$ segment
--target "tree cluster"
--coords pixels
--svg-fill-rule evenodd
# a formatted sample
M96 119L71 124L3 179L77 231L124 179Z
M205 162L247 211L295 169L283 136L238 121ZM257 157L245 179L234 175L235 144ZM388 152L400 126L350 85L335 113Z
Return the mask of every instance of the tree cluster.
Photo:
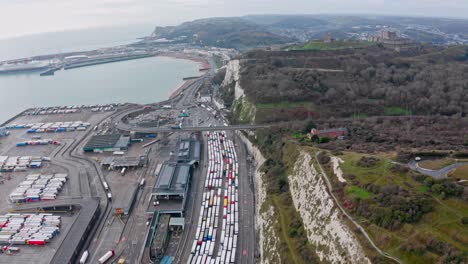
M365 49L355 49L313 52L274 52L256 51L246 54L242 62L241 83L251 101L261 103L268 103L284 101L310 101L320 106L323 115L349 117L357 114L374 115L397 115L406 114L429 115L437 114L446 115L460 115L464 116L468 114L468 60L461 60L468 52L466 47L453 47L445 48L426 46L408 48L399 52L384 48L372 47Z
M357 198L355 201L356 205L354 210L358 214L367 218L373 223L381 227L392 230L398 229L405 223L416 223L421 219L423 215L429 212L433 209L430 199L424 196L407 190L397 185L389 185L382 187L373 184L365 185L366 190L374 193L376 195L371 198L364 200Z
M463 186L458 185L455 183L450 179L446 179L436 180L429 176L426 176L422 177L418 177L414 179L421 181L425 186L429 187L430 192L440 196L444 199L450 197L461 197L463 194L464 189Z
M424 237L410 240L402 244L400 248L407 252L411 252L416 254L421 255L428 251L434 254L439 256L439 263L444 263L459 264L468 262L468 252L461 252L451 245L445 242L433 237L429 238Z

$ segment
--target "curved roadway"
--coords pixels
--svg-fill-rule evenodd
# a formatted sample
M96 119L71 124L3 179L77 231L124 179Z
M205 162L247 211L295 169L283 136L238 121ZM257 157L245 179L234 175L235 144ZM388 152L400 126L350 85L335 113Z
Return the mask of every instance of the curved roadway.
M468 165L468 162L466 162L456 163L445 167L439 170L433 170L427 169L420 167L418 162L413 161L408 164L408 165L410 169L420 172L420 173L425 175L430 176L436 179L441 179L446 178L448 173L453 170L464 165Z

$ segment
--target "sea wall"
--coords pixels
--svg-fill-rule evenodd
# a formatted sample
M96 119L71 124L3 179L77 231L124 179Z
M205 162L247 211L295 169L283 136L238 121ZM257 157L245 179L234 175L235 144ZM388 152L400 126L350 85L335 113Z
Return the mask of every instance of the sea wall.
M310 154L302 151L297 160L292 174L288 176L291 194L295 208L300 214L304 224L309 242L315 246L317 254L321 261L333 263L370 263L370 261L366 256L363 249L358 240L351 230L342 220L340 211L336 206L333 199L327 190L327 186L321 176L312 164L312 158Z

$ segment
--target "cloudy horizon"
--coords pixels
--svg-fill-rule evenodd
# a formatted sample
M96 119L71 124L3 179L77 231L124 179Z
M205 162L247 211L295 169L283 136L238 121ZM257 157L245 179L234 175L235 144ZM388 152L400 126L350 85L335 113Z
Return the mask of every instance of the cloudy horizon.
M157 2L149 0L103 0L99 1L89 0L45 0L41 1L27 0L0 0L0 23L5 26L0 28L0 39L47 32L64 31L87 28L106 27L118 25L131 25L136 24L155 25L175 25L183 22L200 18L230 16L239 16L251 14L329 14L352 15L381 15L439 17L468 19L468 1L456 0L439 1L435 0L413 0L409 3L402 0L350 0L345 3L340 0L317 0L312 3L306 0L291 0L287 1L271 0L228 0L224 1L214 0L158 0Z

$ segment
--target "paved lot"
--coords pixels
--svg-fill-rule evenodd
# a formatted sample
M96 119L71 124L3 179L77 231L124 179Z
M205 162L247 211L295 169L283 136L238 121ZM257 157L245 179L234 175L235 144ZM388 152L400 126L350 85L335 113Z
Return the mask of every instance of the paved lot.
M82 190L88 197L91 193L87 179L88 169L84 164L72 159L69 155L70 148L93 128L90 128L86 131L81 131L58 133L44 133L38 134L44 139L46 138L63 142L60 146L54 145L36 146L16 147L16 143L23 141L30 140L32 136L37 134L27 134L25 129L12 129L9 136L0 138L0 155L9 156L45 156L52 157L52 162L43 162L43 167L39 169L28 169L24 172L15 172L3 173L6 182L0 186L0 198L3 202L0 206L0 213L7 213L12 204L8 202L8 196L13 189L24 179L26 175L36 173L50 173L63 172L68 173L69 179L57 197L60 198L72 196L74 197L82 195ZM61 232L56 238L52 239L50 244L42 247L24 246L20 246L21 252L11 256L4 254L0 254L0 263L31 263L32 259L36 263L50 263L52 259L67 235L72 225L77 219L78 214L71 216L63 216ZM80 113L55 115L21 116L10 122L18 124L23 123L27 123L69 121L80 121L92 123L92 127L111 113L107 112L94 113L86 110Z
M64 239L72 224L76 220L76 216L62 216L62 224L60 234L54 238L45 246L35 246L19 245L20 252L12 255L0 254L0 263L23 264L37 263L40 264L46 264L50 263L55 253ZM34 262L31 261L34 260Z

